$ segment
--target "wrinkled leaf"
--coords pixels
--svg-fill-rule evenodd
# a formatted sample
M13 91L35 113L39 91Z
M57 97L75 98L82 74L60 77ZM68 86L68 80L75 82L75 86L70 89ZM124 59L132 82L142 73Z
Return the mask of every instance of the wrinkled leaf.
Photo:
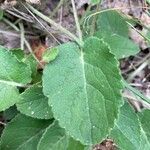
M73 149L79 150L83 150L84 148L85 147L78 142L67 136L64 129L60 128L57 122L55 122L47 128L44 133L38 144L38 150L75 150Z
M138 149L140 144L141 138L141 130L138 118L134 111L128 103L125 103L123 107L122 105L120 112L119 117L117 121L115 126L111 132L110 138L111 137L115 142L115 144L120 148L118 149L129 150L133 150Z
M17 115L5 128L2 135L1 139L0 148L2 150L35 150L37 146L39 140L45 129L51 122L49 121L33 119L34 118L27 117L23 115Z
M49 119L53 117L50 106L48 105L48 101L47 97L44 96L42 92L42 88L35 85L35 86L32 87L26 90L26 91L21 94L21 98L22 98L18 104L17 102L17 109L22 113L28 116L35 117L33 118L45 119Z
M84 50L80 51L80 50L76 44L72 43L65 44L58 47L59 51L59 55L57 59L46 66L44 70L43 78L43 82L44 94L49 97L49 104L52 108L55 117L59 122L60 126L66 129L67 133L69 134L77 140L81 141L81 143L89 145L94 144L100 141L106 137L110 130L114 125L114 121L118 114L118 109L122 101L120 91L122 87L120 82L121 78L120 77L118 68L118 64L113 55L109 51L109 49L105 43L96 37L93 37L86 40L85 43Z

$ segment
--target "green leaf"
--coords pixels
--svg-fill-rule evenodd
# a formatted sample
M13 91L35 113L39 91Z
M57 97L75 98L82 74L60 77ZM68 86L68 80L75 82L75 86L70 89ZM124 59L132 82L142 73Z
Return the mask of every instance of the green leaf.
M116 118L118 113L118 109L122 102L122 98L120 92L122 86L120 81L121 79L118 68L118 63L110 52L106 44L101 40L95 37L91 37L85 41L84 49L80 50L76 44L72 43L65 44L58 47L59 51L59 55L57 59L46 66L44 70L43 78L43 82L44 94L49 97L49 104L52 108L53 113L55 118L59 121L60 126L66 129L67 133L77 140L84 144L91 145L96 143L100 141L106 137L110 130L114 125L114 121Z
M47 128L44 133L38 144L38 150L84 150L84 146L82 145L78 142L67 136L66 135L65 130L59 127L58 123L56 122L55 122Z
M149 150L150 148L150 141L148 140L146 135L143 129L141 127L141 140L140 145L138 150Z
M98 16L97 27L98 28L95 34L98 38L103 38L106 43L108 43L111 49L111 51L118 59L127 57L133 55L137 54L140 50L137 44L136 44L131 40L129 39L128 34L128 27L126 21L118 12L114 11L108 11L110 12L106 12L102 13Z
M3 11L4 10L0 9L0 21L3 17Z
M27 89L26 91L21 94L22 99L17 104L17 109L22 113L28 116L35 117L33 118L45 119L49 119L53 117L50 106L48 105L48 101L47 97L44 96L42 92L42 88L37 86L38 85L36 85L32 87Z
M97 20L97 29L101 31L107 31L107 32L109 35L112 34L120 35L121 36L129 38L128 37L128 26L125 19L116 11L108 11L106 12L100 13Z
M143 112L139 113L138 112L139 119L141 123L142 128L145 133L146 137L147 135L147 140L148 140L150 144L150 110L144 110Z
M6 109L3 113L3 117L6 118L4 119L8 121L14 118L18 113L18 112L15 106L10 107L9 109Z
M32 58L34 57L30 54L31 55L27 55L24 60L24 64L25 63L31 68L32 74L33 79L35 77L37 73L38 63L35 59L36 58Z
M11 50L12 54L16 56L19 62L20 61L21 63L21 60L22 62L25 56L24 51L18 48L19 49L13 49Z
M17 88L3 83L0 83L0 111L3 111L11 106L12 106L21 99Z
M138 149L140 144L141 138L141 130L138 118L134 111L129 105L128 103L125 103L123 107L122 105L120 112L119 117L117 121L115 126L111 132L110 137L110 138L114 139L115 142L119 148L119 149L124 150L133 150Z
M93 4L97 4L100 3L101 0L91 0L89 1Z
M38 64L36 60L34 59L36 58L32 58L34 57L30 54L28 55L24 54L24 51L20 49L14 49L12 50L11 50L13 54L17 57L18 61L22 62L26 64L30 67L32 73L32 77L34 77L35 76L37 72L37 68Z
M119 35L113 34L108 34L108 32L104 33L103 32L105 31L100 31L96 33L96 36L100 38L101 37L103 38L106 43L108 43L111 49L111 52L118 58L116 59L126 58L124 57L129 57L129 56L137 54L140 50L137 44L134 43L134 42L127 38Z
M54 47L55 48L48 49L45 51L42 57L42 61L47 62L45 63L49 63L49 62L54 60L57 56L59 52L58 48Z
M30 82L31 80L31 70L29 66L22 62L19 62L15 56L13 56L11 52L3 48L0 48L0 71L1 69L0 74L0 80L9 81L25 84Z
M0 48L0 85L0 111L4 110L8 108L13 105L20 100L20 98L18 90L16 87L17 86L23 86L31 81L31 70L29 66L24 63L19 61L18 58L9 51L3 47L1 45Z
M39 140L45 129L51 122L52 121L39 120L24 116L25 115L17 115L11 122L7 124L4 130L1 138L0 149L3 150L35 150L37 146Z

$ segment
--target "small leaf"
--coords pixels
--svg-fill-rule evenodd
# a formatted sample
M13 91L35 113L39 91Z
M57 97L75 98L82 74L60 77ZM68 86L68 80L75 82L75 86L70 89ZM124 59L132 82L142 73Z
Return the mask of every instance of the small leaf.
M33 118L45 119L49 119L53 117L50 106L48 105L48 101L47 97L44 96L42 92L42 88L37 86L38 85L36 85L32 87L27 89L26 91L21 94L22 99L17 104L17 109L22 113L28 116L35 117Z
M100 38L101 37L103 38L105 42L109 44L110 48L112 53L115 54L116 58L119 59L131 56L132 55L133 55L137 54L140 50L137 44L136 45L133 41L132 42L129 38L114 34L108 34L108 32L104 33L103 32L105 31L100 31L96 33L96 36Z
M3 131L2 137L1 138L0 149L3 150L35 150L37 146L39 140L45 129L51 122L52 121L39 120L24 116L25 115L18 115L9 123L8 123Z
M47 63L49 63L49 62L54 60L57 56L59 52L58 48L54 47L55 48L48 49L43 53L42 60L43 61Z
M58 123L56 122L53 123L53 124L48 127L45 131L45 132L40 140L40 142L38 144L38 150L84 150L84 146L82 145L78 142L67 136L66 135L65 130L59 127Z
M122 98L120 92L122 88L121 79L118 68L118 63L110 52L106 44L101 40L95 37L91 37L85 41L84 49L80 51L79 47L74 43L70 43L62 45L58 47L59 51L59 57L54 61L47 65L44 70L43 79L43 84L44 94L49 97L49 104L52 108L53 113L55 118L59 121L60 126L66 129L67 133L75 139L86 145L91 145L99 142L106 137L110 130L114 125L114 121L117 117L119 108L122 103Z
M19 62L15 56L13 56L13 54L9 51L3 48L0 48L0 71L1 69L0 74L0 80L9 81L18 82L16 83L21 83L25 84L30 82L31 80L31 71L29 66L22 62Z
M138 118L134 111L133 110L129 105L128 103L125 103L123 107L122 105L120 112L119 117L117 121L115 126L111 132L110 137L110 138L114 139L115 145L116 143L119 148L119 149L128 150L133 150L138 149L140 144L141 138L141 130Z
M119 59L127 57L133 55L137 54L140 50L137 44L136 44L131 40L129 38L128 31L128 27L126 21L126 19L121 16L122 15L115 11L110 11L102 13L98 16L97 25L97 31L95 32L95 36L97 36L99 38L103 38L106 43L108 43L111 49L111 52Z
M21 100L19 99L21 99L17 88L3 83L0 83L0 111L3 111L11 106L12 106L17 102Z
M125 19L116 11L106 11L108 12L104 12L100 14L99 15L97 21L97 29L101 31L107 31L107 32L109 35L112 34L120 35L121 36L129 38L128 37L128 26Z

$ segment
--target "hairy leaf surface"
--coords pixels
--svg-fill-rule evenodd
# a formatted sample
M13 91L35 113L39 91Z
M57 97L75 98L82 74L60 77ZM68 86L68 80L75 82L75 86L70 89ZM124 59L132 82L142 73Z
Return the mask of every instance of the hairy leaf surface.
M62 45L58 47L59 51L59 55L56 60L47 65L44 70L43 78L43 82L44 94L49 97L49 104L52 108L55 117L59 122L60 126L66 129L67 133L73 137L77 140L81 141L81 143L89 145L94 144L100 141L105 138L108 134L110 130L114 125L114 121L117 117L119 107L122 102L122 98L120 92L122 86L120 82L121 78L119 74L118 64L113 55L109 51L109 49L105 43L101 40L95 37L91 37L85 41L85 45L83 50L80 50L78 46L74 43L70 43Z
M35 150L37 146L39 140L45 129L51 122L49 121L33 119L34 118L27 117L23 115L17 115L5 128L2 135L1 139L0 148L2 150Z
M129 39L128 31L128 27L126 21L126 19L121 16L122 15L115 11L111 11L107 12L104 12L98 15L97 25L98 29L95 34L97 37L105 39L103 40L108 43L111 49L111 51L118 59L126 57L137 54L140 50L138 45L133 42L133 41Z
M38 145L38 150L74 150L74 148L78 150L83 150L84 148L85 147L78 142L67 136L64 129L60 128L57 122L55 122L47 128L44 133Z
M44 119L49 119L53 117L50 106L48 105L48 101L47 97L44 96L42 92L42 88L37 86L38 85L36 85L32 87L26 90L26 91L21 94L21 98L22 98L18 104L17 102L17 108L20 112L24 114L35 118Z
M128 103L125 103L122 107L120 111L119 117L114 128L113 129L110 136L116 143L119 148L125 150L133 150L138 149L140 144L141 138L141 130L138 118L134 111Z

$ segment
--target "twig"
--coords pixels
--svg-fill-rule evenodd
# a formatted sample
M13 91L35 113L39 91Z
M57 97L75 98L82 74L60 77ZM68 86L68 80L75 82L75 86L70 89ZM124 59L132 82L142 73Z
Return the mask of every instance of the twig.
M43 64L40 62L33 52L31 47L29 43L25 38L24 40L25 44L27 47L29 51L33 57L38 63L41 67L42 68L44 68Z
M146 61L139 66L134 72L130 74L127 80L130 81L137 75L149 64L149 60Z
M31 9L27 9L29 8L25 6L27 5L25 5L22 3L21 3L27 10L36 20L42 27L46 30L55 41L59 44L60 44L60 43L51 32L50 33L47 29L38 19L30 10Z
M63 5L64 1L65 0L60 0L57 6L56 7L53 11L51 15L49 16L52 17L53 17L61 6Z
M24 50L24 38L25 40L24 31L24 27L22 23L19 23L20 31L21 35L20 36L20 40L21 50Z
M44 20L55 27L57 29L63 33L67 35L74 40L80 45L82 45L82 44L78 38L76 36L66 29L59 24L55 22L51 19L40 12L34 8L29 4L27 4L27 6L31 11Z
M75 20L77 30L80 41L81 44L82 42L83 44L82 33L80 26L78 17L76 8L75 3L75 1L73 0L71 0L73 9L73 12Z
M3 21L9 25L11 27L17 31L19 31L19 29L11 22L7 19L3 17Z
M0 124L4 126L6 126L6 123L5 123L1 121L0 120Z

